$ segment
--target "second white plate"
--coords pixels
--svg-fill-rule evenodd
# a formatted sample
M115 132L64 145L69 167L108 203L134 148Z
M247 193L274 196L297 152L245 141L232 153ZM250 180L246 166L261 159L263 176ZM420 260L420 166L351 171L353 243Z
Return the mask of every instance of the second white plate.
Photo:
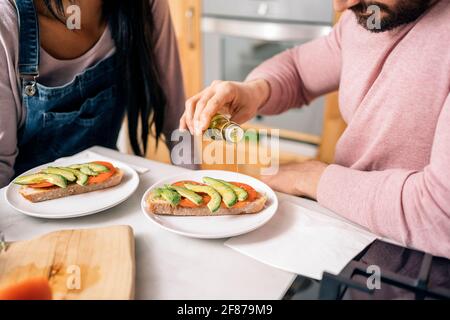
M154 223L160 227L174 233L189 237L207 239L216 239L233 237L250 232L259 228L269 221L273 217L277 210L278 206L278 200L273 190L262 182L252 177L234 172L210 170L200 170L174 176L161 180L148 189L142 198L141 205L144 214ZM149 212L146 200L152 190L159 187L179 181L190 180L201 182L204 176L211 177L228 181L240 182L245 183L251 186L257 191L267 197L266 207L259 214L254 214L231 216L221 216L191 217L165 216L155 215Z

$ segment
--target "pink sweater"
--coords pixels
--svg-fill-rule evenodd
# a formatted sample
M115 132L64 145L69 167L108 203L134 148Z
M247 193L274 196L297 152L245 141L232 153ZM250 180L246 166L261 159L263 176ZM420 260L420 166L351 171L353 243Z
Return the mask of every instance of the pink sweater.
M320 181L317 200L324 206L380 235L389 237L409 246L440 256L450 258L450 9L450 0L441 0L416 22L390 32L376 34L368 32L357 24L354 14L348 11L329 36L287 51L268 61L252 72L248 79L264 78L270 83L272 91L270 99L260 112L264 114L278 114L291 107L307 104L317 96L339 89L341 114L349 126L337 144L335 163L327 168Z

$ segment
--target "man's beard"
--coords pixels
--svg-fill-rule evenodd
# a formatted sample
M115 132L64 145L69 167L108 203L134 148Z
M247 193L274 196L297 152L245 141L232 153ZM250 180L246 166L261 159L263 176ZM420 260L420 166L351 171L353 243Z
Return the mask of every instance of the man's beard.
M413 22L419 18L430 6L433 1L431 0L398 0L398 3L392 8L382 3L378 3L377 1L362 2L350 8L355 14L358 20L358 23L369 31L378 33L392 30L402 25ZM378 26L372 25L377 14L369 8L371 6L377 6L380 10L382 16Z

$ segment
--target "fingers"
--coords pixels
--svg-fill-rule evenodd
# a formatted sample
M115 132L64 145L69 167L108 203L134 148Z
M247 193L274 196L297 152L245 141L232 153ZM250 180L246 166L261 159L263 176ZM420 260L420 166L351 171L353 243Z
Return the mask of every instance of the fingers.
M225 90L222 88L214 93L214 94L208 101L201 111L197 112L197 109L194 118L198 126L198 129L203 132L207 129L212 118L221 110L223 110L223 107L229 104L231 98L231 94L229 90Z
M185 107L186 108L183 117L187 127L191 133L192 134L194 134L194 125L193 121L195 109L197 103L200 97L200 94L199 94L187 100Z
M184 113L182 117L181 116L179 127L180 131L185 131L189 130L186 120L186 117Z
M185 113L180 121L180 129L189 129L191 134L200 135L207 129L212 118L216 114L226 106L233 100L233 86L230 82L215 81L212 85L193 97L187 100Z
M203 114L204 110L209 102L215 96L215 92L212 88L211 90L207 90L198 101L196 107L195 105L195 110L193 118L194 128L194 134L199 135L203 134L202 133L202 127L200 123L200 116ZM208 120L208 124L211 118L211 116Z

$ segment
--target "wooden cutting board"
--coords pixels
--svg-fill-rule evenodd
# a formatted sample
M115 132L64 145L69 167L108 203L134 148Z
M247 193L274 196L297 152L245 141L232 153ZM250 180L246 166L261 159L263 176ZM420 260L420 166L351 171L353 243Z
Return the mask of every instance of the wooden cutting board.
M31 278L42 277L48 278L53 292L53 298L67 300L115 299L125 300L134 298L135 276L134 238L132 228L128 226L114 226L114 227L80 230L69 230L53 232L33 240L9 243L6 250L0 253L0 288Z

